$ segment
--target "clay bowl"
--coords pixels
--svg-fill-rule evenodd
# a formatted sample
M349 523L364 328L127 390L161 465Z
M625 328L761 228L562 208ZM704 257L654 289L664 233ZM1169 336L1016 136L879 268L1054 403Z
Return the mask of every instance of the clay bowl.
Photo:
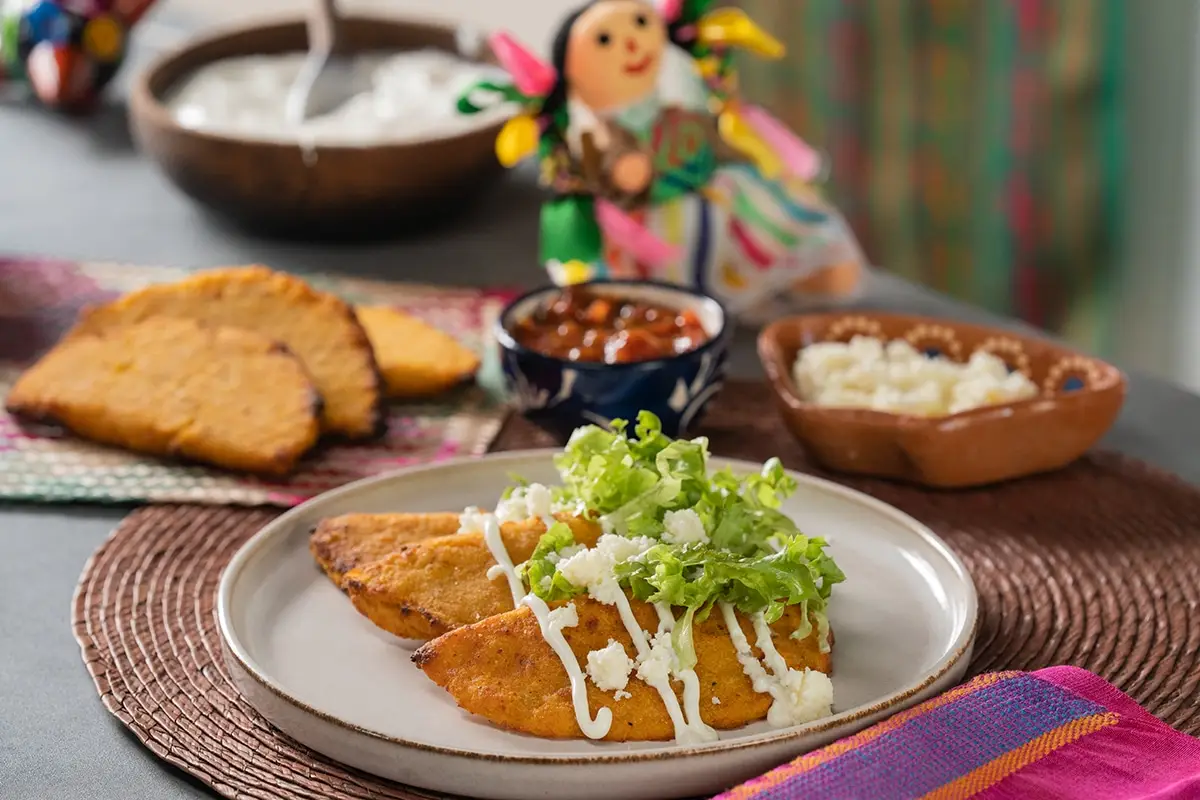
M936 488L973 487L1057 469L1071 463L1097 442L1115 421L1124 401L1126 382L1120 370L1106 363L1077 353L1054 343L1001 330L931 318L871 313L793 316L771 324L759 335L759 353L786 424L816 463L835 471L896 479ZM980 348L996 354L1013 370L1024 372L1041 390L1038 397L937 418L928 418L870 410L820 407L802 399L792 377L795 359L803 346L822 341L847 341L857 333L887 340L904 339L919 350L963 361Z
M306 24L299 20L242 28L199 39L157 60L135 80L130 99L131 128L142 150L150 155L180 189L218 216L259 232L309 238L379 237L419 229L460 209L503 171L494 153L494 142L504 121L495 117L458 134L401 143L361 146L320 146L306 154L297 143L259 141L187 129L174 120L164 102L177 82L204 64L230 57L303 51L307 46ZM344 21L349 48L355 52L438 48L478 61L488 55L461 52L454 27L378 18L350 17Z

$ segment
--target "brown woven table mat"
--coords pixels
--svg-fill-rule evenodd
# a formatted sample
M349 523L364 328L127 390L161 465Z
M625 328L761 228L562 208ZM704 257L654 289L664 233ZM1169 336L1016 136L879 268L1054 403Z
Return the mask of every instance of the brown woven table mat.
M937 530L967 562L981 596L981 627L971 672L1076 664L1104 676L1175 727L1195 736L1200 726L1200 491L1141 463L1114 454L1096 454L1059 473L981 490L939 493L867 479L837 479L905 510ZM230 798L373 798L404 799L436 797L350 770L310 751L277 732L236 694L222 663L214 613L215 592L220 573L241 544L280 512L199 506L155 506L133 512L85 566L73 607L74 632L104 705L156 754ZM816 473L781 426L762 385L732 384L715 404L703 429L715 454L759 460L778 454L789 467ZM521 419L512 418L495 443L496 450L538 447L554 443Z

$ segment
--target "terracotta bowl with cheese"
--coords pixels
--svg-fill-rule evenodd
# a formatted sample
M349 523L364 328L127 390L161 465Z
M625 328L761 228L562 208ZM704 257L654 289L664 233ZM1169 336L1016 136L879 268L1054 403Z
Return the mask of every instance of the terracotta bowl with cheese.
M785 423L815 461L830 470L896 479L936 488L975 487L1057 469L1077 460L1111 428L1123 405L1127 380L1118 368L1046 339L943 319L869 312L806 315L781 319L761 331L758 350ZM916 363L914 357L928 359L934 367ZM886 363L890 342L895 364ZM883 343L883 356L870 340Z

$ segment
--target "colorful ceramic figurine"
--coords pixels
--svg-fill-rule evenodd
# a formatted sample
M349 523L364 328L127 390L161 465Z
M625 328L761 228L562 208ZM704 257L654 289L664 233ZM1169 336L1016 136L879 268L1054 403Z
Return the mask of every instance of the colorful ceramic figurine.
M129 31L152 4L154 0L38 0L31 4L16 0L0 0L0 82L25 80L43 105L70 111L86 110L94 105L104 87L116 74L125 56Z
M648 278L695 285L721 298L738 316L758 318L778 312L780 301L811 300L811 293L844 294L853 289L861 273L861 253L839 214L811 186L822 170L820 157L763 109L740 101L732 58L735 47L769 59L783 56L783 46L735 9L710 9L713 0L661 0L658 8L643 0L596 0L566 18L553 44L552 63L546 64L503 33L492 37L492 51L512 77L512 85L480 84L460 99L460 111L473 114L493 101L517 102L522 112L507 124L497 142L497 155L509 167L537 152L541 159L543 182L555 192L542 212L541 259L557 283L568 284L603 277ZM661 74L672 45L688 54L703 85L697 103L670 103L663 99Z

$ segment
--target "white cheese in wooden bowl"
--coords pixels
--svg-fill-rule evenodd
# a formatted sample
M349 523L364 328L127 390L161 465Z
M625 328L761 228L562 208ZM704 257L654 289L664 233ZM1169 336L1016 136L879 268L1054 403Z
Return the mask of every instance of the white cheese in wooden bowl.
M1010 403L1035 397L1039 392L1032 381L1019 371L1010 372L1004 361L991 353L977 350L965 364L921 353L903 339L886 342L874 337L856 336L849 342L825 342L812 344L802 349L794 366L793 377L801 395L808 402L827 407L858 408L928 417L946 416L985 406Z
M502 104L478 115L466 116L457 111L458 96L482 79L503 79L497 68L472 62L442 51L429 49L394 53L368 52L351 56L352 67L364 88L328 113L294 125L285 112L287 94L305 64L305 52L235 57L209 63L187 77L169 98L169 108L179 125L206 132L259 140L342 146L369 146L407 142L460 134L500 120L511 111Z

